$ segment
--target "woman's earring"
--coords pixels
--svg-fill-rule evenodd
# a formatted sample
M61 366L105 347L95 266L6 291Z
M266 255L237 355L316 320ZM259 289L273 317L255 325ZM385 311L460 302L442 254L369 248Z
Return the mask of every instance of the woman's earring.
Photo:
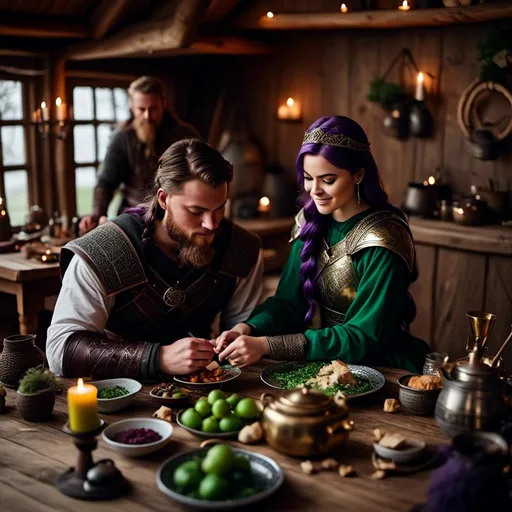
M360 182L358 182L357 185L357 201L359 205L361 203L360 190Z

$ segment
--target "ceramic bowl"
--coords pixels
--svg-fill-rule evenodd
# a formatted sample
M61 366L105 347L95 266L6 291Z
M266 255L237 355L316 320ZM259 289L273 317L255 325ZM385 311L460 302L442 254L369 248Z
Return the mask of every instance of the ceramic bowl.
M174 381L181 387L195 391L201 391L205 392L221 388L224 383L231 381L237 378L242 374L240 368L235 367L228 364L220 367L227 372L226 379L217 382L199 383L193 383L187 380L185 376L175 376Z
M156 395L154 392L159 385L155 386L150 390L149 394L153 402L157 403L161 406L162 405L172 408L183 408L187 407L190 402L191 392L190 390L180 386L176 384L166 383L162 383L165 384L172 385L175 389L179 388L185 395L184 397L175 398L171 397L164 397Z
M261 501L276 492L284 482L284 472L276 462L265 456L243 449L233 448L234 454L248 457L250 462L252 475L255 482L261 490L255 495L245 498L231 499L214 501L191 498L176 491L173 481L174 472L182 463L200 456L204 456L210 447L206 447L178 453L163 463L156 473L156 482L159 490L174 500L194 510L240 510L244 507Z
M125 408L132 402L136 395L142 388L142 384L135 380L127 378L116 378L110 379L87 382L93 385L98 389L98 393L102 389L118 386L123 387L129 391L129 393L120 397L108 399L97 398L98 406L99 413L112 413L117 412Z
M128 457L139 457L153 453L165 447L169 441L173 432L173 426L168 422L163 420L150 418L134 418L119 421L108 426L102 433L102 437L106 444L117 452ZM115 436L119 433L126 430L136 428L153 429L163 437L159 440L151 443L143 444L126 444L114 441Z
M424 451L426 447L426 443L424 441L413 439L406 439L403 448L397 449L387 448L375 442L373 446L375 451L378 456L386 459L390 459L397 463L401 464L411 462L418 458Z
M241 429L235 431L227 432L214 432L216 433L208 432L204 432L200 430L194 429L184 425L181 420L181 416L185 410L185 409L179 412L176 417L176 421L178 425L192 434L198 437L207 438L236 438ZM243 428L244 424L241 428Z
M416 415L433 415L438 397L442 388L433 390L421 390L409 387L406 383L413 374L406 374L398 379L399 391L399 401L402 407L409 412Z

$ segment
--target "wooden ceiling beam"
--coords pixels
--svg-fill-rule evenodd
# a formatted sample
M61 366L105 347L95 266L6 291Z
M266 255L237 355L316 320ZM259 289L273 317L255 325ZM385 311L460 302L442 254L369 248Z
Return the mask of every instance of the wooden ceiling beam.
M49 20L42 17L36 20L10 20L2 17L0 23L0 34L4 36L44 38L58 38L85 39L90 37L90 29L87 23L72 21L61 21Z
M222 21L232 12L235 7L239 4L240 0L212 0L205 15L204 22L211 23L217 23Z
M92 38L95 40L103 39L115 26L119 20L133 4L133 0L111 0L102 2L94 11L91 16Z
M95 42L87 42L76 45L68 50L66 57L70 60L90 60L148 55L158 52L180 48L188 46L195 37L198 25L209 5L210 0L181 0L172 19L159 21L154 20L129 26L118 33L101 41Z
M247 19L239 22L235 25L240 28L275 30L314 30L337 29L373 29L377 28L381 29L426 26L438 26L480 22L512 17L512 5L508 3L497 3L449 8L431 9L415 9L405 12L396 9L342 13L338 12L330 13L304 13L290 14L275 12L273 18L268 18L265 14L256 19Z

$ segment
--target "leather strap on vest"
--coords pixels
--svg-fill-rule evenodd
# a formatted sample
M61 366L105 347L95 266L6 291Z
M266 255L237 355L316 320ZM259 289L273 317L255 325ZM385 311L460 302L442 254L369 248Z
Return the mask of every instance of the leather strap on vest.
M77 331L69 336L65 343L63 361L63 373L65 377L82 377L89 374L96 379L102 379L118 377L147 378L151 372L149 368L153 351L159 349L160 345L144 342L129 342L122 339L116 340L111 339L101 334L88 331Z

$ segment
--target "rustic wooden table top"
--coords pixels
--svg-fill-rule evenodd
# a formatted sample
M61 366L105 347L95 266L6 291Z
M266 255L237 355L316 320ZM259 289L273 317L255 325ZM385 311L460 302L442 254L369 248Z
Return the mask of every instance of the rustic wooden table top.
M184 510L158 490L155 481L155 473L160 464L176 452L198 447L202 441L175 424L171 442L161 451L140 459L125 458L110 449L99 436L98 449L93 452L94 461L111 457L124 475L134 486L130 496L111 502L90 502L71 499L61 494L55 487L57 477L76 463L77 451L70 437L61 430L67 419L66 393L57 395L53 421L44 423L30 423L21 419L15 407L15 390L7 389L7 414L0 416L0 502L3 510L18 511L35 511L98 512L120 510L127 512ZM393 414L382 412L383 398L397 397L396 379L405 372L380 368L387 380L386 386L379 392L358 403L350 402L350 419L355 422L355 428L345 446L332 456L342 463L352 465L357 471L358 477L342 478L335 472L323 472L309 476L300 469L300 460L277 453L265 444L241 446L268 456L275 460L285 472L285 482L282 488L262 505L267 510L329 511L333 510L368 511L409 511L414 503L424 502L431 472L427 470L406 476L390 476L383 480L373 481L369 477L374 471L371 461L373 430L378 427L411 437L422 438L431 446L447 443L432 417L413 416L402 410ZM258 398L262 392L270 389L259 380L260 369L271 363L261 362L243 370L239 378L225 385L223 389ZM149 395L150 385L145 385L132 406L119 413L101 416L109 424L124 418L150 416L159 407L151 402ZM66 387L75 383L66 379ZM261 509L255 505L252 511Z
M28 259L21 253L12 253L0 254L0 278L12 281L21 282L43 279L49 277L59 277L59 263L43 263L33 259Z

